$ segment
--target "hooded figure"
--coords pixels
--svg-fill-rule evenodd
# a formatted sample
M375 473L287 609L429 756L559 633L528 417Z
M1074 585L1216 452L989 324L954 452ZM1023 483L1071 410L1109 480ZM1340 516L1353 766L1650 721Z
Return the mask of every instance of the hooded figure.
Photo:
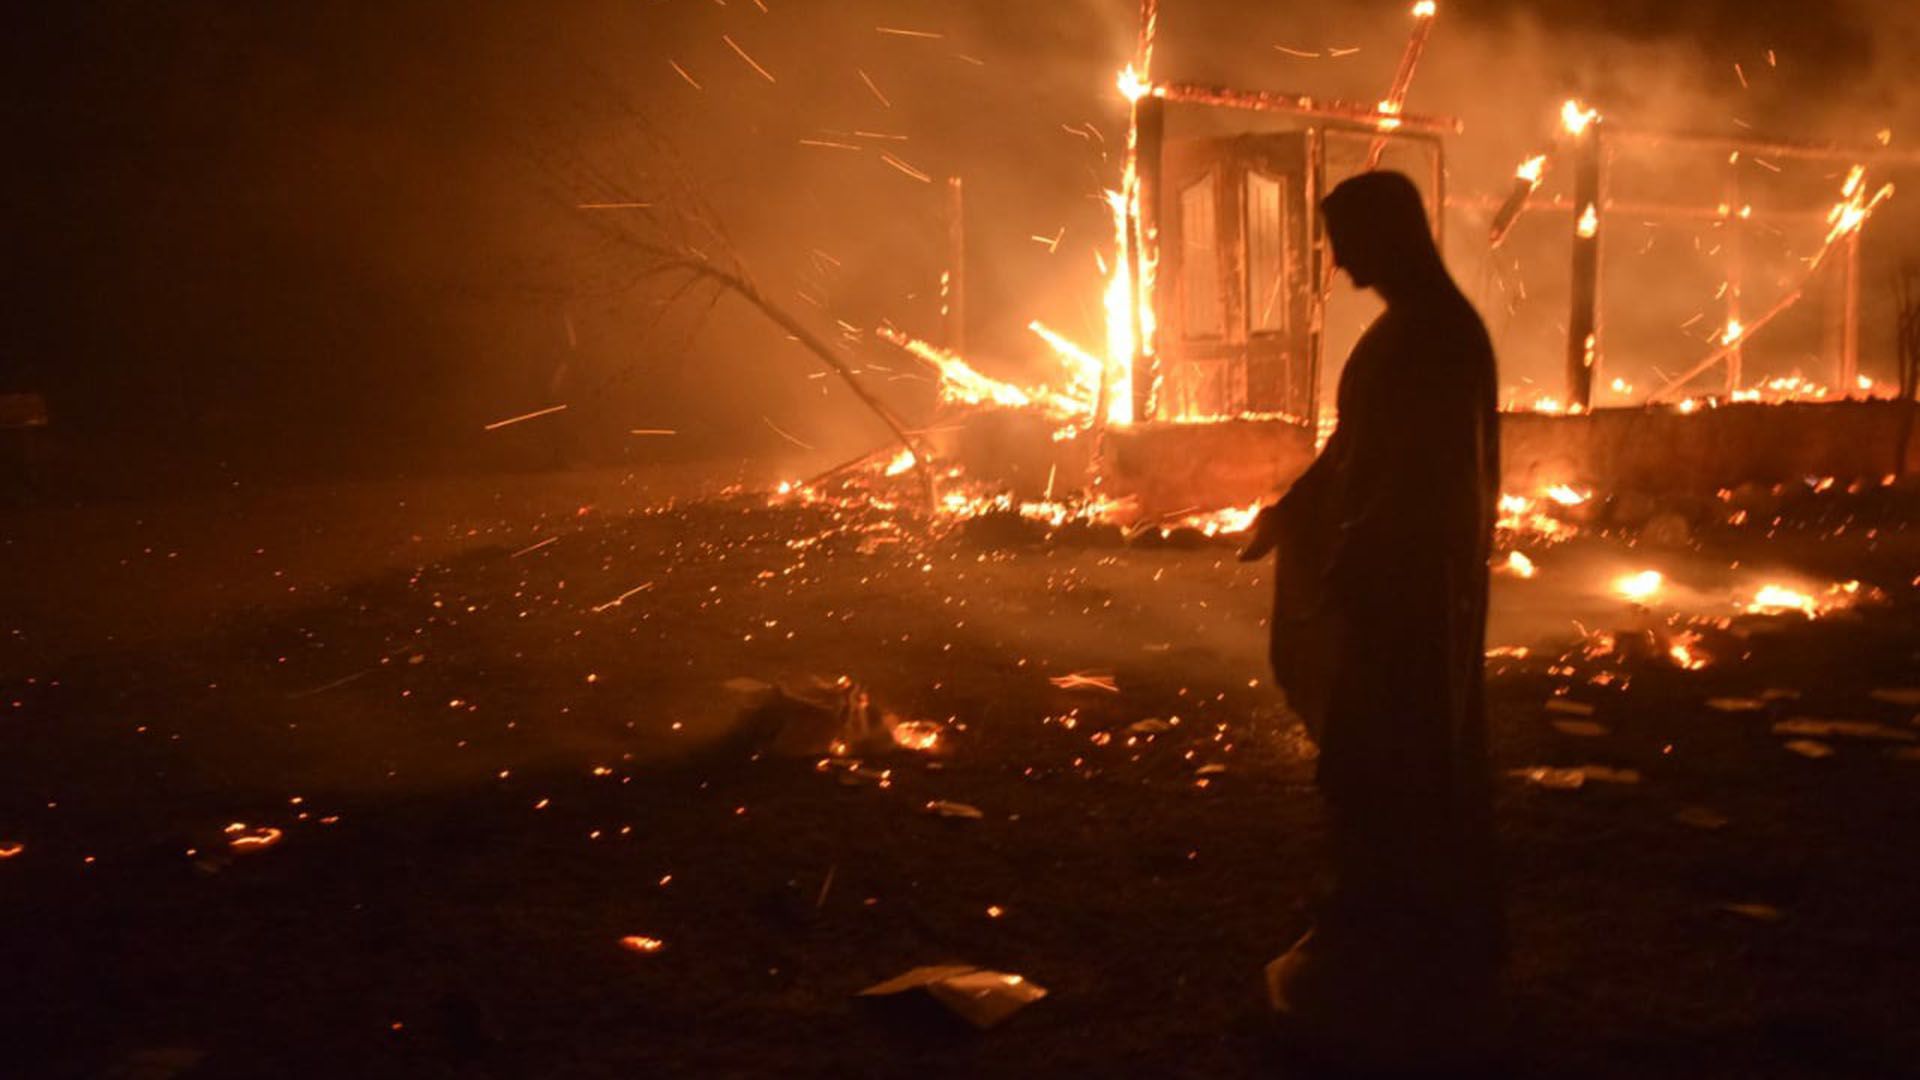
M1480 1051L1491 1032L1502 925L1492 866L1492 831L1483 701L1483 664L1489 559L1499 480L1495 364L1486 328L1443 266L1417 189L1399 173L1373 171L1339 184L1321 204L1335 263L1360 287L1376 289L1387 307L1352 350L1339 383L1337 427L1318 459L1278 503L1262 512L1244 559L1279 548L1272 644L1276 677L1320 746L1317 780L1329 811L1332 883L1312 931L1267 970L1272 1004L1311 1038L1343 1056L1380 1064Z

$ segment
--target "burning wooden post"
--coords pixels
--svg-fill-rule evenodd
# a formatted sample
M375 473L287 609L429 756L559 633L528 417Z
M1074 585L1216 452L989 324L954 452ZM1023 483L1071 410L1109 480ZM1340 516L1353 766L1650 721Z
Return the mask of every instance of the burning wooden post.
M1599 340L1599 278L1602 200L1602 149L1598 114L1569 102L1564 112L1565 124L1574 138L1574 203L1579 209L1575 218L1572 241L1572 279L1566 364L1568 409L1583 412L1591 408L1591 392Z
M1388 96L1379 103L1379 112L1396 116L1402 112L1417 66L1427 44L1437 12L1436 0L1417 0L1412 9L1414 27L1390 86ZM1377 168L1387 146L1387 138L1377 137L1370 143L1365 171L1371 171Z
M1743 373L1743 351L1739 344L1742 328L1742 305L1745 213L1741 203L1742 192L1738 167L1738 156L1730 156L1725 190L1726 196L1722 208L1725 215L1726 240L1725 317L1725 336L1731 348L1726 358L1726 390L1729 396L1740 389Z
M1150 96L1134 102L1135 148L1135 192L1130 204L1134 220L1130 223L1129 270L1135 283L1133 315L1135 354L1132 358L1133 415L1140 420L1152 419L1157 409L1161 373L1154 332L1145 314L1156 305L1161 174L1165 108L1162 99Z

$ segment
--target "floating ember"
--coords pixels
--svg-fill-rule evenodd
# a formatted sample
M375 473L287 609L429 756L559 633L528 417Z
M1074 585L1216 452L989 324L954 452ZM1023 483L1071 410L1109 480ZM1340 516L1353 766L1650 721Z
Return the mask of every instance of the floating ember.
M623 936L620 940L620 945L627 950L638 953L647 954L658 953L664 946L664 941L654 937L636 934Z

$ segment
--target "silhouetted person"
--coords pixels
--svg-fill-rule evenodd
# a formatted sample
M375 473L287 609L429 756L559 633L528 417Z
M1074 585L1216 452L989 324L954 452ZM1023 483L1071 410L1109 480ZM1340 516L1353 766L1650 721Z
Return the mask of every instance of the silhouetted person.
M1339 385L1337 427L1318 459L1278 503L1262 512L1243 558L1255 559L1278 546L1273 652L1276 677L1320 745L1317 781L1328 808L1332 880L1311 932L1267 969L1272 1003L1310 1046L1356 1065L1440 1065L1485 1053L1493 1030L1503 920L1495 887L1482 693L1488 566L1499 476L1494 357L1484 325L1443 266L1417 189L1399 173L1373 172L1339 184L1321 204L1335 263L1360 287L1376 289L1388 306L1352 350Z

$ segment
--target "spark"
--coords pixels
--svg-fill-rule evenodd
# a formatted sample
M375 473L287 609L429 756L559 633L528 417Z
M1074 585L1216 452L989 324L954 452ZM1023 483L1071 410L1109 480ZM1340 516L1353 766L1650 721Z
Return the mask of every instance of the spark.
M756 61L740 46L732 40L729 35L723 34L721 39L726 44L751 67L770 83L776 82L775 77Z
M650 208L655 204L648 202L594 202L576 204L576 209L589 210L620 209L643 209Z
M761 418L766 426L789 442L805 450L815 450L814 446L808 444L782 429L763 414Z
M858 145L834 141L802 138L797 140L800 145L804 145L858 151L864 148Z
M516 551L511 554L508 558L519 558L557 542L562 537L552 536Z
M593 613L600 613L614 607L622 605L627 599L641 592L652 588L655 582L649 581L629 589L610 601L595 606L590 609Z
M677 62L670 59L668 62L675 72L684 80L696 90L703 90L701 84L696 80L680 65Z
M931 177L889 153L883 152L879 155L885 163L906 175L922 182L931 182Z
M1304 59L1317 59L1323 56L1321 52L1294 49L1286 46L1276 44L1272 48L1289 56Z
M864 70L856 69L856 73L872 94L886 108L891 108L891 102Z
M528 420L533 419L566 410L569 406L565 403L537 410L517 416L493 422L484 426L483 430L491 431Z
M944 39L946 35L942 33L883 26L875 26L876 32L887 35L926 39Z
M653 428L636 428L630 429L629 434L635 436L670 436L677 435L677 429Z
M1095 689L1118 693L1119 689L1115 683L1113 675L1093 672L1077 672L1047 679L1050 684L1061 689Z

